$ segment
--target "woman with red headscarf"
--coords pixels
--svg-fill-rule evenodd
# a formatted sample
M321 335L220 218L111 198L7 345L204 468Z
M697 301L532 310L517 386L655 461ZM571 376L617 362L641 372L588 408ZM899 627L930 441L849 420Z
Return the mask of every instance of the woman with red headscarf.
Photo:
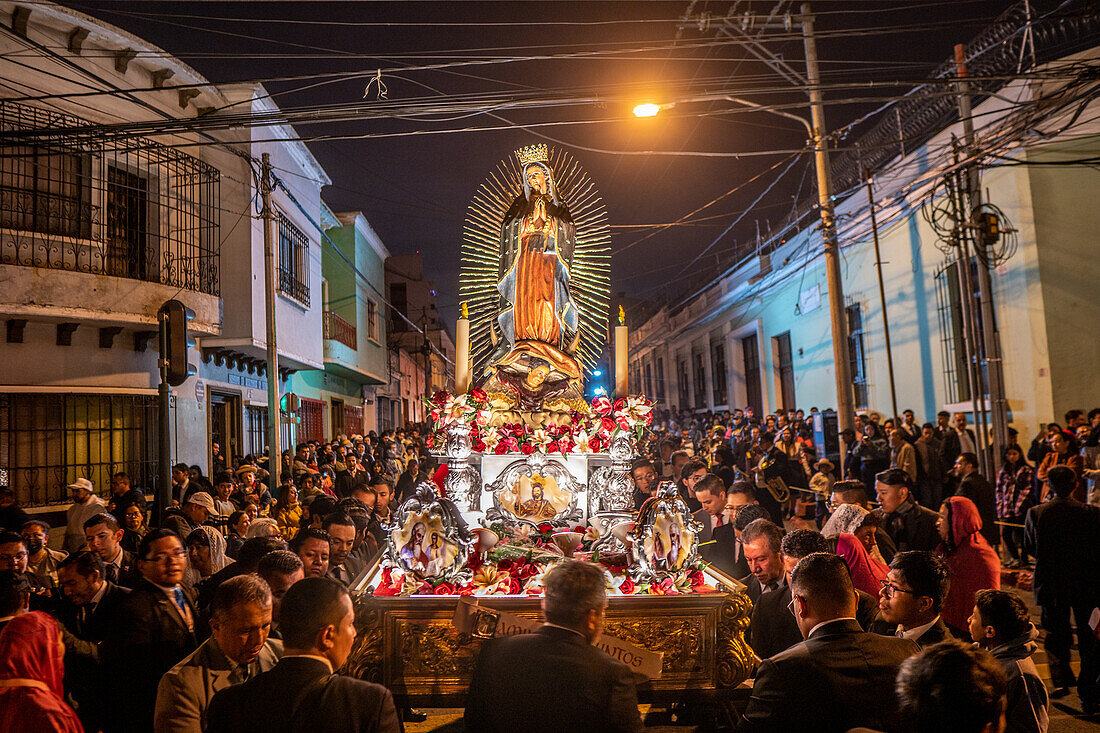
M969 618L974 606L974 596L977 591L987 589L1000 589L1000 578L1001 566L998 554L981 534L982 522L976 505L968 497L952 496L945 500L940 508L937 528L943 541L937 551L945 560L951 571L950 588L941 610L941 617L957 638L968 639Z
M845 562L848 567L855 588L871 595L877 597L881 589L880 582L886 579L889 568L872 557L863 543L854 534L842 533L838 535L837 546L837 553Z
M57 622L47 614L35 611L19 615L9 621L0 634L0 709L6 731L50 731L60 733L83 733L83 728L76 714L63 699L64 647Z

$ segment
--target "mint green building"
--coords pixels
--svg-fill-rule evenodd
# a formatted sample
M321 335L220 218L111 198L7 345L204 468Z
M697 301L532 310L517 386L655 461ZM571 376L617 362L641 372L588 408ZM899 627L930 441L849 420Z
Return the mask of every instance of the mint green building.
M380 428L375 389L389 381L386 342L386 325L381 297L385 284L384 263L390 254L361 212L334 213L322 203L321 224L335 248L327 242L321 247L324 369L299 372L293 376L294 390L301 400L298 416L297 440L329 440L338 435L364 434Z

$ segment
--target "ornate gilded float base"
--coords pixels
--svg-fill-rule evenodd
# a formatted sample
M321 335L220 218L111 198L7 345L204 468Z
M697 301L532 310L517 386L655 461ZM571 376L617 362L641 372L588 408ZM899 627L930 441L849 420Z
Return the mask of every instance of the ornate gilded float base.
M732 590L698 595L610 597L605 632L664 655L661 678L640 686L642 697L685 691L716 692L735 687L748 677L754 657L745 640L752 604L742 592ZM358 615L359 637L344 672L386 686L415 705L456 706L462 704L481 641L456 630L450 623L458 600L454 596L376 597L368 595L360 597ZM539 598L490 597L482 600L483 605L533 619L540 619Z

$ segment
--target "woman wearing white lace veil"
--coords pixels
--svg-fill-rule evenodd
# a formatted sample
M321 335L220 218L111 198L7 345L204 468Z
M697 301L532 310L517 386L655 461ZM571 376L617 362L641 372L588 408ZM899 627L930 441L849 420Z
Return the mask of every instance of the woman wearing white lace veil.
M184 577L184 583L189 586L196 587L204 580L225 567L230 561L226 555L227 541L218 530L212 527L203 525L192 531L187 537L185 543L188 551L189 561Z
M861 541L871 556L883 564L887 564L877 545L875 536L879 523L877 516L857 504L841 504L825 523L821 531L822 535L827 538L836 538L842 533L853 534Z

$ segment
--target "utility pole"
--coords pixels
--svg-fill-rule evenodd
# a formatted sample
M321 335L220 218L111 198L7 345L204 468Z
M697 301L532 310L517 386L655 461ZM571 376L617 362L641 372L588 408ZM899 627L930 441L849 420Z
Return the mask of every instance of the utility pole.
M1007 411L1000 343L994 309L992 278L989 269L989 258L979 219L981 200L979 173L973 160L966 167L967 207L959 213L967 219L963 238L972 237L978 257L977 268L980 296L982 349L984 353L988 383L988 403L992 433L988 449L984 447L984 435L980 441L983 452L988 452L987 476L993 476L992 470L1002 453L1007 437ZM976 152L969 84L966 80L967 72L964 46L958 43L954 48L958 79L958 106L963 125L967 156L973 156ZM975 421L981 422L976 414Z
M822 232L829 299L837 397L838 429L854 428L854 398L848 349L848 333L831 186L831 173L825 136L825 121L813 19L808 2L800 6L812 124L812 142L814 146Z
M879 291L883 322L885 345L887 360L892 408L892 414L895 418L899 416L894 373L890 335L880 249L872 185L872 178L864 173L866 184L875 255L875 261L877 270Z
M268 465L268 486L273 496L277 494L281 469L280 430L281 425L279 372L276 336L276 295L275 218L272 199L274 185L269 153L262 153L260 187L261 191L265 266L265 292L268 398L267 423Z

